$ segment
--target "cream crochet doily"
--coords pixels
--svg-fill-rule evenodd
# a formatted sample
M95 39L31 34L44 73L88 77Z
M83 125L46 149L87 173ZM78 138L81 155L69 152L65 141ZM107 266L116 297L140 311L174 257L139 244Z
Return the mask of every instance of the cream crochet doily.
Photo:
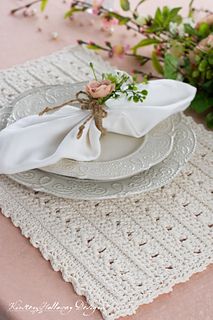
M77 293L86 296L88 303L100 310L104 319L110 320L126 315L134 313L139 305L150 302L160 294L169 292L176 283L186 281L193 273L204 270L213 260L213 248L212 171L210 166L213 158L212 153L212 133L206 131L202 125L197 125L191 119L190 124L196 133L198 141L196 150L192 158L177 177L167 186L152 192L134 197L122 199L97 201L71 201L32 191L13 182L5 176L1 176L0 183L0 204L4 215L11 218L14 224L22 230L23 235L29 238L33 246L38 247L44 258L50 260L53 268L62 272L64 280L72 283ZM69 82L82 81L91 76L88 65L88 61L93 61L97 69L102 72L111 69L110 65L103 61L93 53L79 47L69 47L52 55L0 72L0 103L1 107L11 101L21 92L32 87L44 84L59 84ZM5 125L6 119L0 119L1 126ZM8 106L8 116L10 111Z

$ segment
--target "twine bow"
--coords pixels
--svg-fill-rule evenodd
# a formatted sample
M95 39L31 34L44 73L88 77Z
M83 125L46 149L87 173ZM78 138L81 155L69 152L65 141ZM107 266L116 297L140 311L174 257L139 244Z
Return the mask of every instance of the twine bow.
M89 120L93 118L95 122L96 126L101 132L101 134L105 134L106 133L106 129L104 128L102 123L104 118L107 116L107 112L104 110L104 106L103 104L99 104L98 100L92 97L87 93L83 91L79 91L76 95L76 98L65 102L65 103L56 106L52 108L48 107L47 107L42 111L39 114L40 116L50 111L61 108L65 105L69 103L75 103L77 102L80 106L82 110L91 110L91 114L83 123L79 128L78 134L77 135L77 139L80 139L83 133L86 124ZM80 95L87 96L85 97L80 97Z

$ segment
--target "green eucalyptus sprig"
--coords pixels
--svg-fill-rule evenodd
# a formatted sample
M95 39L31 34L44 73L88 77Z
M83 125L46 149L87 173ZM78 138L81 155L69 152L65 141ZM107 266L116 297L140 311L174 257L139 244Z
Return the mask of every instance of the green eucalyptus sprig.
M117 99L122 95L125 95L128 101L141 102L145 100L148 93L149 92L145 89L141 90L138 89L138 84L129 75L118 72L114 73L116 74L103 74L103 79L110 80L114 85L115 83L115 90L112 94L112 98ZM146 81L142 82L145 83L145 82Z

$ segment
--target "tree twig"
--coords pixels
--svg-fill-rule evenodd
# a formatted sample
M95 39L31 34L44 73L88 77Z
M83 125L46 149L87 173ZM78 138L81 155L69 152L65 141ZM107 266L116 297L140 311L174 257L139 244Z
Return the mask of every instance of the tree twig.
M147 63L148 61L152 59L151 58L147 56L139 55L133 54L135 53L124 52L124 54L125 56L134 57L137 59L137 58L141 58L146 60ZM112 48L105 47L101 45L98 44L97 47L99 48L96 48L106 52L112 52L113 48L111 47ZM87 46L92 45L90 44L92 43L88 42L82 40L78 40L78 44L83 45L89 45ZM94 43L92 44L96 45L96 43Z
M150 79L162 79L162 77L157 76L151 73L152 72L147 73L142 71L137 70L133 70L133 73L142 75L143 76L147 76L149 80Z
M10 12L12 15L21 10L30 8L31 6L42 1L43 0L35 0L27 4L16 8L11 10Z

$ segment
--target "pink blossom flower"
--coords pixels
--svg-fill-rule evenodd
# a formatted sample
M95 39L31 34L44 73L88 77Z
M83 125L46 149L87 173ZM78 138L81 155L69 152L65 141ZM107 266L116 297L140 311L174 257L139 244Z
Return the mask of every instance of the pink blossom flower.
M145 32L145 28L141 26L139 30L142 34L143 33Z
M118 20L116 18L112 17L107 14L105 15L103 15L101 20L103 29L106 30L110 30L108 29L114 28L112 27L118 24Z
M208 49L209 48L213 48L213 36L211 33L208 37L200 41L200 42L197 47L200 50L204 51Z
M202 23L206 23L210 26L212 26L213 24L213 14L210 14L204 17L196 24L196 28L200 28L199 27Z
M112 47L112 56L117 56L115 57L123 58L126 53L130 48L130 46L128 45L124 45L118 44Z
M101 98L105 97L111 93L115 88L114 84L109 80L104 80L98 81L94 80L90 82L86 85L86 92L91 96L94 98Z
M94 15L98 15L99 11L100 11L100 7L101 7L104 1L105 0L93 0L92 3L92 12Z
M163 53L163 48L161 44L159 44L158 46L157 44L156 51L157 56L162 57Z

